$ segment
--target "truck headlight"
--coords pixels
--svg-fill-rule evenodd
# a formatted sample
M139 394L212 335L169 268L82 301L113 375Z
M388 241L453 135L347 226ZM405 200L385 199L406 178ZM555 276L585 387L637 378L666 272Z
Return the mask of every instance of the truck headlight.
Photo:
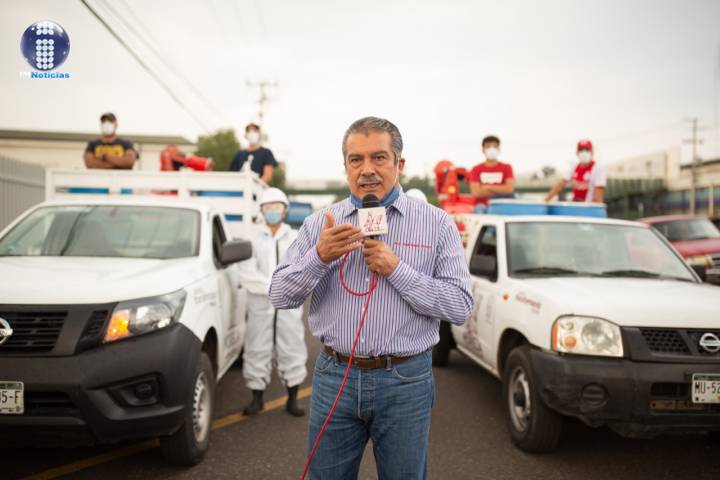
M139 299L122 302L117 305L113 313L104 335L104 343L108 343L161 329L171 324L179 318L185 302L186 293L183 289L166 295Z
M692 266L694 265L701 266L708 268L712 267L713 264L712 257L708 255L701 255L697 256L692 256L685 259L688 264Z
M552 333L552 349L558 352L575 354L620 357L624 355L621 330L618 326L606 320L592 317L570 316L557 318L553 326Z

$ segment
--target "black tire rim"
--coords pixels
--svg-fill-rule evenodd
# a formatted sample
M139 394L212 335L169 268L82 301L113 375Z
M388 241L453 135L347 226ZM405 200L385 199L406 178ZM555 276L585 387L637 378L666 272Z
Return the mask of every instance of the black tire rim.
M525 369L521 366L516 366L512 371L508 385L508 396L507 400L509 409L509 416L515 430L522 433L528 430L532 411L529 376Z
M200 372L196 379L193 394L193 431L196 443L199 444L203 443L208 436L211 426L212 416L211 418L212 404L209 381L205 372Z

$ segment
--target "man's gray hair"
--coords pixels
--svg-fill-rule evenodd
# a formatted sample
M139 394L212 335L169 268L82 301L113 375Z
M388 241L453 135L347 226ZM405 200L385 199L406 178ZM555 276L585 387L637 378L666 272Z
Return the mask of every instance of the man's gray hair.
M374 117L364 117L352 123L345 133L343 139L342 146L343 160L345 161L347 153L347 140L350 135L356 133L361 133L367 135L372 131L377 132L386 132L390 134L391 138L391 148L395 157L395 163L397 164L402 155L403 143L402 137L398 128L390 121L382 118Z

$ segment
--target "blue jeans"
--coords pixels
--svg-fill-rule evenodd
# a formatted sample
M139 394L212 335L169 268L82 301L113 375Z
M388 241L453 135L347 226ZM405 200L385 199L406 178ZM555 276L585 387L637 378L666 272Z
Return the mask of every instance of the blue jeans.
M320 443L310 470L310 478L314 480L344 480L357 479L362 456L368 439L372 439L379 480L418 480L427 478L427 455L431 408L434 402L434 382L430 352L425 352L390 368L364 369L352 367L343 395ZM321 352L316 362L313 375L309 422L308 444L311 449L338 391L347 365L336 361L334 357Z

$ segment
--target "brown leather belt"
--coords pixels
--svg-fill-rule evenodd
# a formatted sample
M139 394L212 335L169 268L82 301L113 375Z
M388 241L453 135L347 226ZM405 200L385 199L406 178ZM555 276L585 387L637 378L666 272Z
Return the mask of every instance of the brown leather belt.
M413 356L407 357L381 356L383 357L358 357L353 357L352 365L358 368L365 369L387 368L393 365L400 364L414 357ZM324 352L328 355L336 358L343 363L348 363L349 357L334 351L330 346L324 346Z

